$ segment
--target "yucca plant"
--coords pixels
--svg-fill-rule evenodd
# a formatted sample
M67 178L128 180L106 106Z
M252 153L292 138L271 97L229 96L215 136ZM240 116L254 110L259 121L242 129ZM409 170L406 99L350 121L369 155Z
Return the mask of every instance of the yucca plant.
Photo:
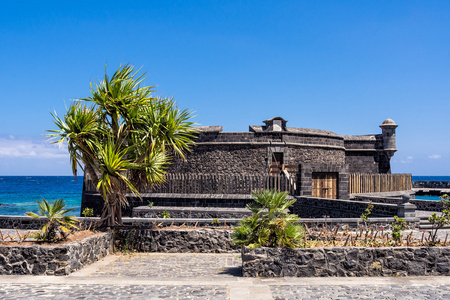
M297 200L287 200L288 192L278 192L274 190L253 191L252 195L254 202L247 205L247 208L252 212L252 216L246 217L240 221L240 227L235 227L232 236L233 244L245 246L252 248L259 247L286 247L293 248L301 246L304 238L304 228L299 224L294 223L300 220L298 216L293 214L288 214L288 208Z
M91 97L77 100L69 107L65 116L61 118L52 113L57 130L49 130L49 136L56 143L67 142L73 172L75 176L79 167L93 180L105 202L100 222L104 226L122 225L122 207L127 205L126 193L130 192L140 197L137 187L163 183L165 170L174 154L185 159L185 153L193 144L194 130L190 111L178 109L173 99L153 97L153 86L141 86L144 79L131 65L121 66L110 78L106 73L104 79L97 84L91 84Z
M27 212L26 215L36 218L44 217L47 218L47 223L41 228L37 237L39 240L50 241L56 241L66 239L71 229L75 228L78 221L75 216L71 216L65 215L75 208L65 209L66 204L63 203L63 199L56 200L54 203L49 203L44 199L41 201L37 201L39 208L38 214L31 212Z

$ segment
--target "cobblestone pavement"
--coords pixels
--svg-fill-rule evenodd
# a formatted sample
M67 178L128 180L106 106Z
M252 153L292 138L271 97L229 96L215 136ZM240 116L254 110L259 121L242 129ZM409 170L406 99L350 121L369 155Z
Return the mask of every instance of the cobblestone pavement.
M155 254L137 254L121 256L115 261L100 269L90 276L142 277L177 278L205 278L241 276L241 260L240 255L234 254L209 255L201 254L190 254L176 255L153 253Z
M273 299L278 300L311 299L396 299L400 300L407 299L450 299L450 287L443 285L430 285L414 286L392 285L383 285L375 286L371 285L355 286L299 286L279 285L270 287Z
M450 299L450 277L381 277L371 278L367 277L353 278L244 278L240 276L240 257L236 254L171 254L155 253L153 254L113 255L68 276L0 276L0 299L205 299L250 300L313 299Z
M99 285L87 284L83 285L39 284L12 284L6 285L2 284L0 288L0 299L101 299L196 299L229 299L227 286L188 286L182 285L178 286L156 285L129 285L125 286L111 285Z

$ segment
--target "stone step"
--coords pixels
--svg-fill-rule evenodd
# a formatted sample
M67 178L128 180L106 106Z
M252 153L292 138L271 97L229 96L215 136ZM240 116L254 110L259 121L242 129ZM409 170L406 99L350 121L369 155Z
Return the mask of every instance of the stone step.
M432 225L428 223L429 224L421 224L419 225L419 229L424 230L430 230L432 229ZM441 228L442 229L450 229L450 225L447 225Z
M237 218L239 219L251 215L251 212L245 208L236 208L214 207L185 207L163 206L140 206L138 207L134 207L132 213L132 217L137 218L161 218L165 216L172 218L206 219L221 218Z

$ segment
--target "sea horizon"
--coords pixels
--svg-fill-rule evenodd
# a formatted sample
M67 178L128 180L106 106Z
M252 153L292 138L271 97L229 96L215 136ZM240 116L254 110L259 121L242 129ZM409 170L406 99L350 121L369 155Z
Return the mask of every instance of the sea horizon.
M66 204L66 208L74 208L70 215L80 216L81 201L83 182L84 176L60 176L56 175L52 176L37 176L0 176L0 215L25 215L25 213L31 211L36 213L38 209L37 201L44 199L51 202L62 198Z
M73 175L44 175L40 176L34 175L6 175L0 177L0 215L25 215L27 211L38 212L38 206L37 201L44 199L51 202L62 198L66 204L66 208L74 208L72 215L80 216L81 202L83 182L84 175L77 176L77 181ZM450 176L432 176L412 175L412 181L450 181ZM428 197L423 199L434 200L439 200L438 198L432 199Z

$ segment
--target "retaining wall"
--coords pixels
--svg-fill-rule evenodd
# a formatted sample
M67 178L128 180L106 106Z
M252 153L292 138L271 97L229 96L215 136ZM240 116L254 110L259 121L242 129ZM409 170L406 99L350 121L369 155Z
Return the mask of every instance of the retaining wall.
M372 201L374 205L376 203L395 204L399 204L403 202L403 199L394 197L388 197L368 195L363 195L353 194L353 201ZM429 200L413 199L409 199L409 203L410 203L416 206L416 210L431 211L443 211L443 206L440 201Z
M413 188L435 188L446 189L450 189L450 181L413 181Z
M222 253L239 252L240 248L231 244L231 230L197 229L193 230L185 229L165 229L161 230L147 229L116 229L115 234L116 245L119 247L125 247L129 250L133 250L139 252L157 252L180 253Z
M242 272L244 277L282 277L286 276L303 277L320 277L337 276L341 277L370 276L417 276L450 275L450 247L408 247L358 248L354 247L332 248L301 248L297 249L283 248L271 248L264 247L254 249L242 248Z
M151 229L157 227L181 226L199 228L225 228L232 229L232 226L238 226L241 218L160 218L133 218L123 217L123 227L139 229ZM362 224L362 220L359 216L358 218L301 218L300 223L305 224L310 228L320 228L324 226L334 227L339 225L340 229L355 228ZM12 226L3 226L0 228L11 229L37 230L43 225L28 217L8 216L0 216L0 224ZM370 217L367 222L367 226L384 227L388 230L394 219L393 217L377 217L379 218ZM419 218L404 217L410 229L416 228L419 223ZM91 222L95 222L100 218L80 218L87 227Z
M292 213L297 214L302 218L320 218L326 216L330 218L357 218L361 216L367 208L369 204L368 202L334 199L330 199L310 197L294 197L298 200L292 205L291 209ZM392 217L398 215L398 208L396 204L390 204L372 203L374 207L370 216L373 217Z
M72 242L67 244L55 246L44 246L38 245L28 246L22 245L6 246L0 245L0 275L67 275L112 253L113 247L113 234L108 232L89 237L80 242Z
M14 229L35 230L40 229L47 221L47 219L43 217L39 218L34 218L26 216L4 215L0 215L0 229ZM84 227L88 227L91 223L99 219L97 218L92 218L76 217Z

